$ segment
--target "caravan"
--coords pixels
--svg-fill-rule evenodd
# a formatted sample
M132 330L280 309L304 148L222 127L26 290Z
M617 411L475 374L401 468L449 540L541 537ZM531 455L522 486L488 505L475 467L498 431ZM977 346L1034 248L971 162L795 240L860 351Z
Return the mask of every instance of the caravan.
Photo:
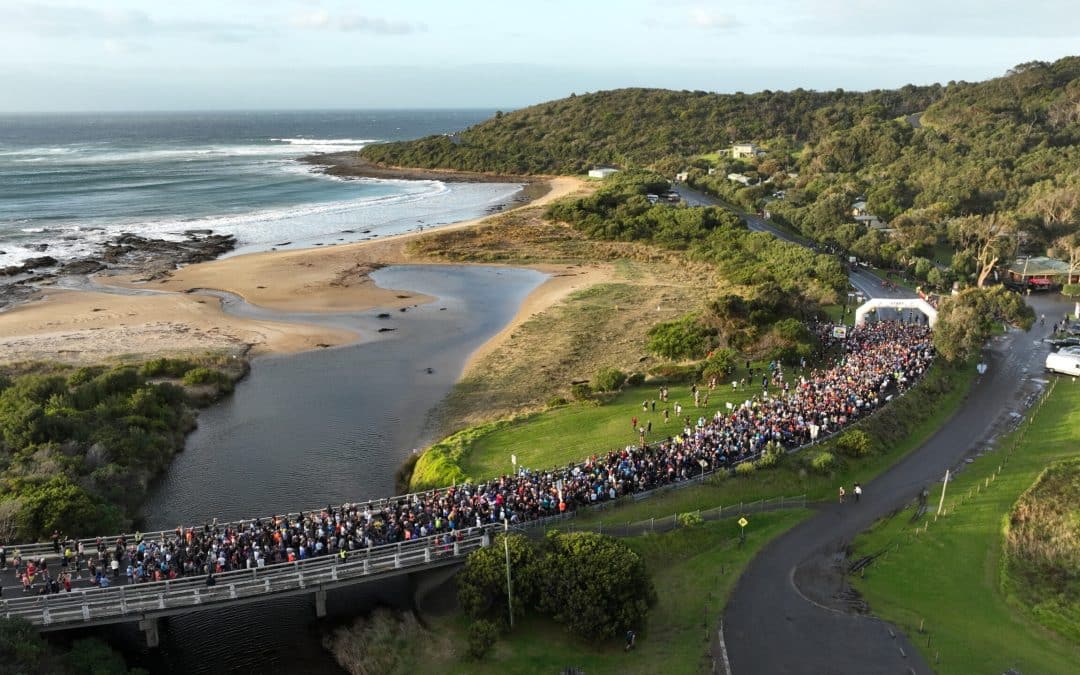
M1045 367L1047 371L1068 375L1076 376L1080 376L1080 346L1069 346L1048 355L1045 362Z

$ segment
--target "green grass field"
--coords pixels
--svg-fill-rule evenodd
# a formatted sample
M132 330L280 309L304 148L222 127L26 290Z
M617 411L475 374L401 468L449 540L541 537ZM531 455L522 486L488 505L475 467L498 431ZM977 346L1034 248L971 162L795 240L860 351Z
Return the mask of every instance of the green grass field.
M856 540L857 556L892 549L873 563L855 584L866 596L874 613L901 626L939 673L1000 673L1012 667L1022 673L1064 674L1076 672L1080 657L1080 645L1068 642L1037 624L1028 607L1002 592L1003 549L1003 525L1019 495L1033 483L1046 465L1080 453L1080 386L1062 378L1050 398L1035 414L1014 453L1005 461L1014 438L1002 439L999 450L970 463L948 486L945 502L946 516L933 522L941 486L932 492L930 514L913 523L910 509L882 522ZM923 621L929 636L921 634L917 630Z
M461 464L467 475L480 478L512 471L511 455L516 455L520 466L541 469L583 460L592 454L611 450L638 443L639 435L631 423L635 417L640 427L652 422L652 431L648 436L650 442L681 433L684 424L674 417L674 403L681 403L683 418L689 416L695 424L699 416L710 417L727 402L741 403L760 390L760 379L757 388L748 386L733 392L730 381L721 384L710 394L708 407L695 408L689 385L669 385L669 402L659 401L658 386L644 386L628 388L603 405L577 403L556 408L521 420L480 437L473 444ZM663 408L669 408L669 421L664 423ZM641 404L647 399L650 403L646 411ZM655 411L650 404L656 401Z
M832 499L839 485L850 485L857 481L866 483L924 441L952 415L968 391L975 370L971 368L954 375L954 388L935 407L933 413L917 426L905 440L883 451L858 460L847 460L834 474L824 475L806 471L795 456L787 457L780 467L756 472L750 476L709 478L702 484L682 488L661 497L618 505L604 510L583 512L572 521L578 524L594 524L602 521L619 524L781 496L807 495L810 500ZM520 467L544 468L581 460L593 453L602 452L636 442L637 434L631 430L630 419L638 415L640 424L652 418L655 439L660 434L676 433L679 428L673 419L665 427L660 414L642 412L641 404L646 396L655 397L656 387L637 387L621 393L611 402L602 406L574 404L545 412L503 426L474 440L461 461L470 476L494 475L512 470L510 455L516 453ZM729 400L742 401L748 390L731 393L730 381L726 386L719 386L710 399L710 411ZM698 409L693 408L688 386L670 386L670 405L677 400L691 404L683 410L695 419Z
M741 549L737 544L738 526L733 520L706 523L661 534L623 539L644 557L657 589L658 601L649 614L647 626L639 630L635 650L624 652L622 639L606 642L584 641L542 617L532 617L517 625L512 633L503 637L483 661L469 661L455 655L464 651L467 621L458 614L429 620L433 632L448 636L456 654L429 655L432 661L420 664L420 672L518 674L557 673L570 666L592 675L607 673L697 673L710 668L708 639L714 635L722 608L744 567L766 543L810 515L808 510L752 515L746 543Z

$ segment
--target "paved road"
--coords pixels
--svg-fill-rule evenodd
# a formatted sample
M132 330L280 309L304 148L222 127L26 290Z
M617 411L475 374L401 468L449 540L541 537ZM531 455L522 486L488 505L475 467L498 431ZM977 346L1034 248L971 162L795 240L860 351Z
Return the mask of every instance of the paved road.
M722 626L726 652L733 673L822 674L929 673L933 672L900 630L870 615L861 614L843 575L846 548L853 538L877 520L916 498L923 488L941 479L946 468L958 466L965 457L983 449L1008 427L1044 385L1043 361L1049 348L1041 342L1050 328L1038 325L1030 332L1014 331L993 341L986 351L988 373L980 378L959 411L925 444L865 487L861 504L828 504L816 515L769 544L746 569L725 609ZM882 289L878 279L863 269L851 274L851 282L869 297L911 297L911 291ZM1073 308L1056 296L1028 298L1037 313L1057 317ZM742 213L752 230L772 232L782 239L804 244L758 217ZM707 196L680 186L679 191L691 205L719 203Z
M769 233L785 241L809 247L809 241L793 235L779 228L769 221L756 215L735 208L713 197L692 189L681 183L676 183L676 190L687 204L692 206L717 205L734 212L745 220L749 229L753 231ZM869 298L913 298L918 296L912 291L903 286L887 289L882 287L880 278L865 269L858 268L849 272L849 279L852 285Z
M832 673L933 672L899 631L874 617L858 614L849 605L845 577L837 567L849 542L872 523L915 498L923 487L941 479L945 469L960 464L966 456L982 449L1016 419L1013 413L1020 412L1045 382L1042 364L1048 349L1041 341L1050 329L1037 326L1029 333L1015 330L993 342L987 349L989 371L974 387L959 412L925 444L866 487L862 503L833 504L767 546L744 573L724 613L724 633L733 673ZM1058 317L1069 305L1046 297L1034 299L1035 311Z

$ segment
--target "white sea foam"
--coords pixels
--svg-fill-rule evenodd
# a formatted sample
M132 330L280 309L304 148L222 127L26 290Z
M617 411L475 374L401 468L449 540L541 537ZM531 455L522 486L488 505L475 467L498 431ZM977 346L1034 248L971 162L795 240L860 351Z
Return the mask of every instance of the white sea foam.
M112 148L106 149L92 145L74 145L30 148L6 151L0 151L0 160L7 158L15 162L40 162L47 161L59 164L84 164L167 161L195 161L216 160L233 156L240 157L256 157L261 156L287 158L313 153L325 153L358 150L369 144L379 142L375 139L271 138L264 142L244 144L212 144L190 147L174 147L125 150Z

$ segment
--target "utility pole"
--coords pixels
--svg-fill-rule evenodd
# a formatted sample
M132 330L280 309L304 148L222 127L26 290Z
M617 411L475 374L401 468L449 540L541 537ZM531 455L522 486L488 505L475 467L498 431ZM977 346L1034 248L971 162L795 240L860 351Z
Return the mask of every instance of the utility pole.
M936 516L940 516L943 506L945 495L946 488L948 483L950 479L950 470L947 468L943 484L941 496Z
M509 618L510 629L513 628L514 621L513 617L512 596L511 571L510 566L509 546L508 537L508 519L504 519L504 545L506 565L507 587L508 598Z

